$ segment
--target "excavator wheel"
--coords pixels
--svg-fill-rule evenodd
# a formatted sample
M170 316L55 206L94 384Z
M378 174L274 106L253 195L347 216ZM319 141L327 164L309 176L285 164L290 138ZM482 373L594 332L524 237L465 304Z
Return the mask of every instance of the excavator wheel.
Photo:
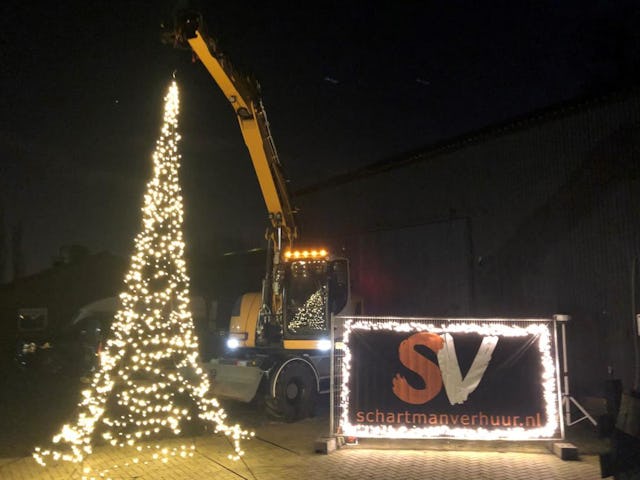
M313 416L315 408L317 393L317 386L315 377L309 366L299 361L292 361L285 366L276 380L275 393L275 398L267 395L265 402L266 412L270 417L288 422L292 422Z

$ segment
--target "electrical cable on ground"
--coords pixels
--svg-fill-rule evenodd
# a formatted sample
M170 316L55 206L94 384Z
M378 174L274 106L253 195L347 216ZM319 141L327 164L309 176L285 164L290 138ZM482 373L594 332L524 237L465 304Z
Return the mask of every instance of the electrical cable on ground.
M80 471L81 470L77 467L75 467L72 472L71 472L67 478L70 480L74 478L75 478L76 473Z
M253 438L281 449L294 454L300 457L300 453L283 446L280 445L276 443L257 436L253 436L255 437Z
M243 456L241 456L240 459L245 467L250 473L254 480L257 480L257 478L250 467L249 467L245 461ZM231 447L233 446L227 436L225 436L225 438Z
M231 473L244 480L250 480L250 479L235 471L214 459L209 456L198 449L196 439L194 436L193 441L193 446L195 447L195 451L200 455L215 464L221 467ZM242 462L250 473L254 480L257 480L257 478L252 471L244 461L241 456ZM228 438L225 435L225 438L230 445L232 446Z

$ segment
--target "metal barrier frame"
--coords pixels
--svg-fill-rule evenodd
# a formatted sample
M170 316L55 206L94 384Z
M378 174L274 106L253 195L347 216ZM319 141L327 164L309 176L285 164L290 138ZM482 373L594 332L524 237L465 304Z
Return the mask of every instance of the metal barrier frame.
M568 425L572 425L569 412L570 402L580 406L568 393L568 374L566 364L566 333L565 326L568 316L556 315L551 318L456 318L434 317L384 317L362 316L334 316L331 321L331 343L332 347L330 363L331 372L330 385L330 407L329 430L330 436L386 437L435 439L440 438L498 440L557 440L565 438L565 419ZM342 423L342 408L343 360L346 352L343 337L346 324L349 329L354 322L376 322L382 324L399 324L417 327L424 331L436 331L450 330L451 325L467 325L473 328L495 326L497 330L501 326L508 328L522 328L533 325L544 325L548 328L549 336L551 362L553 369L551 382L553 399L547 399L547 413L551 412L553 419L548 419L548 423L555 422L552 435L533 437L520 433L512 435L497 435L486 437L470 435L413 435L399 436L383 429L375 434L362 434L363 432L345 432ZM558 334L559 325L562 344L563 361L562 370L559 360L560 348ZM559 380L562 372L564 384ZM556 436L559 430L560 437ZM588 414L581 408L584 414Z

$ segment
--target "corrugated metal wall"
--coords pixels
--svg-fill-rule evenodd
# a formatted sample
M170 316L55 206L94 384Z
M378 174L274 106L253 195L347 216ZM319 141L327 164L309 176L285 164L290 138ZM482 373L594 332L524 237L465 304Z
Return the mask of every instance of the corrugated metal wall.
M633 375L632 323L630 275L632 260L640 255L640 181L637 174L640 163L640 92L636 91L569 108L507 127L479 143L472 143L408 166L301 197L303 238L330 238L337 245L346 247L354 260L354 288L363 287L366 301L367 284L395 285L370 303L379 312L407 315L505 315L527 317L565 313L573 316L568 328L571 380L577 392L598 394L610 370L630 389ZM392 264L389 255L398 252L391 272L379 269ZM380 263L378 270L366 266Z

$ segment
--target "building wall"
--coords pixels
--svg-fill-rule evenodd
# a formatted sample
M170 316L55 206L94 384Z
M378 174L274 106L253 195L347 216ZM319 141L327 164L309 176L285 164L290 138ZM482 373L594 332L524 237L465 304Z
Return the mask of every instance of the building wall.
M391 296L386 306L374 302L378 310L406 315L461 315L535 317L564 313L572 316L568 329L571 381L576 392L598 393L610 371L630 389L634 378L630 273L633 259L640 256L640 182L637 170L640 163L640 92L633 91L586 103L572 105L496 129L480 139L472 137L408 165L300 197L302 238L327 238L339 248L346 245L355 259L355 288L378 282L381 277L409 299L414 311L399 308ZM392 271L361 268L388 256L393 251L398 252ZM405 250L421 244L426 252L410 256ZM442 242L453 229L460 230L450 242Z

